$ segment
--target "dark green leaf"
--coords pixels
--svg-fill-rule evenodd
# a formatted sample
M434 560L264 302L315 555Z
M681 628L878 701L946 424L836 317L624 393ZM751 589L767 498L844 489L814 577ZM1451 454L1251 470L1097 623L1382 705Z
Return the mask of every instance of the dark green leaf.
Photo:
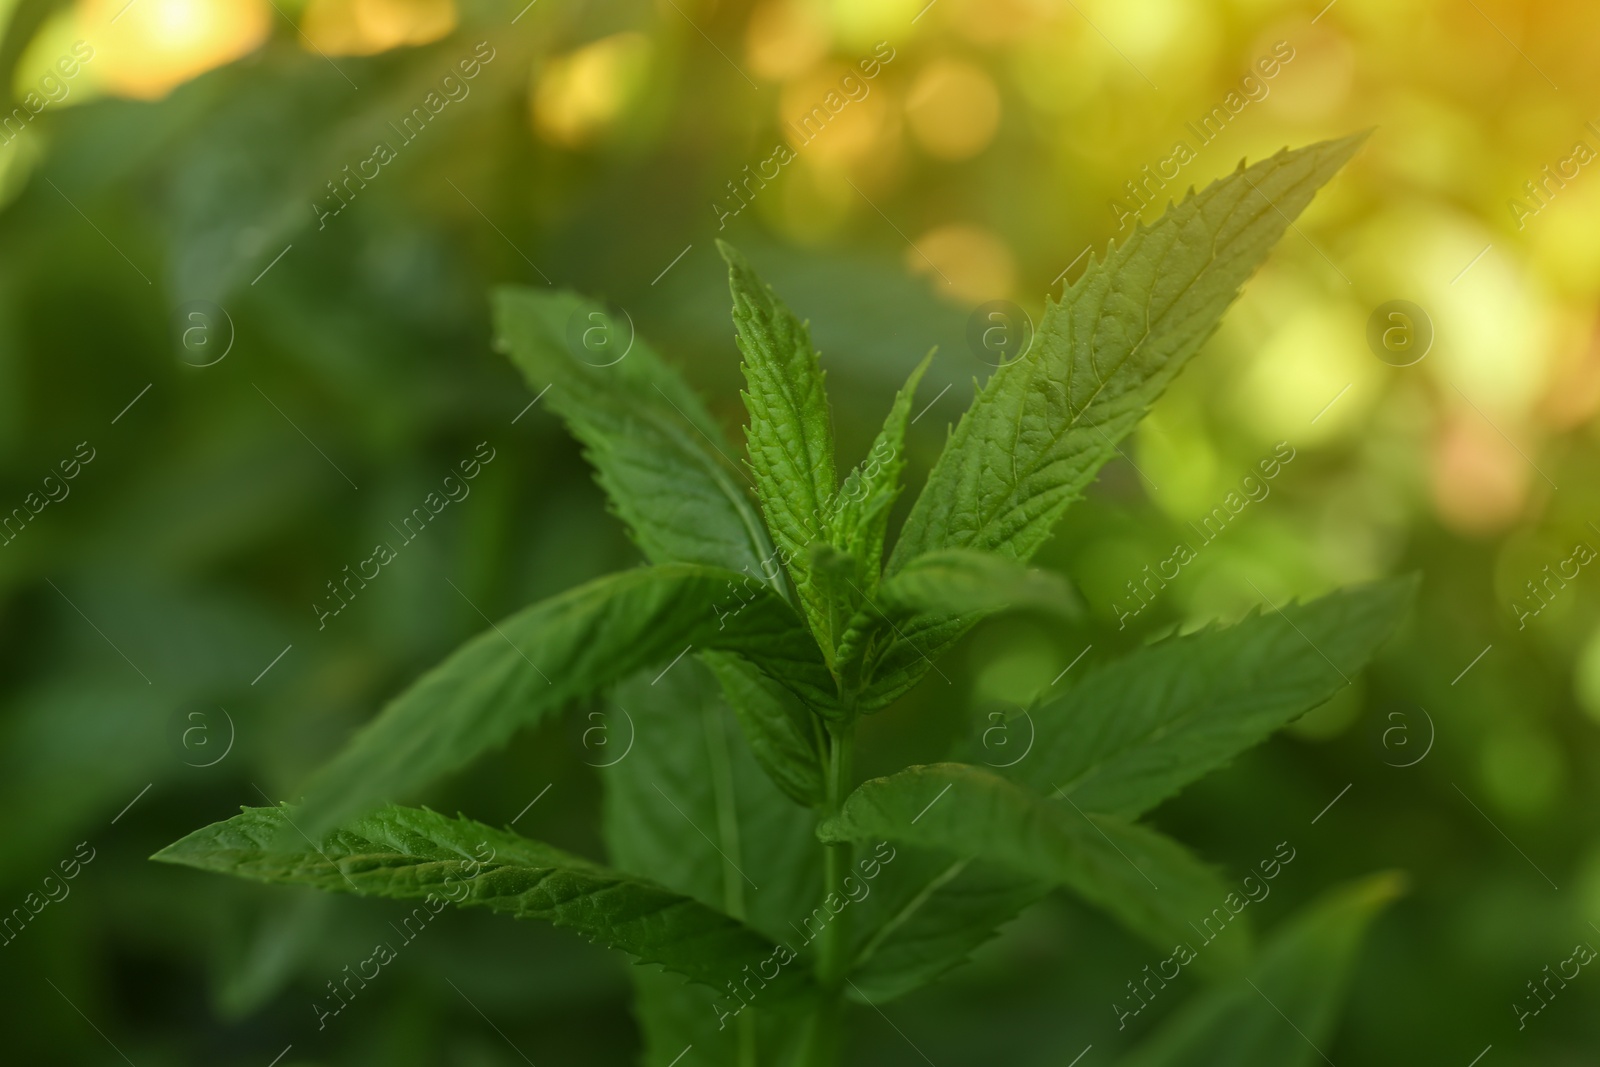
M597 367L575 357L570 334L574 321L585 328L608 329L611 314L601 305L570 293L503 287L495 296L496 327L500 340L537 394L548 388L544 403L560 415L578 438L614 508L647 558L653 563L688 562L723 567L782 585L781 573L758 511L745 493L745 478L720 428L682 377L638 337L616 363Z
M498 335L535 390L550 386L547 402L583 443L602 487L647 557L654 563L693 562L725 567L784 590L786 583L759 513L742 488L743 475L720 428L682 377L636 337L625 357L608 366L594 366L575 356L569 332L572 321L609 329L611 313L598 304L567 293L505 287L495 295ZM762 763L791 797L810 805L813 787L820 797L820 774L806 754L814 746L809 717L795 697L746 661L724 656L714 666ZM736 615L748 592L731 595L721 610Z
M1208 629L1152 645L1086 674L1062 697L1032 712L1037 737L1032 752L1007 775L1043 792L1059 788L1087 811L1135 817L1345 688L1392 633L1410 602L1416 584L1409 578L1352 588L1309 602L1249 617L1234 627Z
M853 998L878 1005L930 984L967 960L973 951L996 935L1000 927L1046 895L1052 887L1048 881L987 862L952 858L948 853L901 846L893 862L885 866L870 895L862 901L850 981Z
M739 741L738 729L719 696L717 683L703 665L688 659L652 685L649 673L634 677L616 690L613 702L628 711L636 735L629 755L602 771L605 788L604 832L611 858L618 867L737 916L798 955L781 970L811 972L811 960L790 924L809 912L820 890L820 848L811 832L814 816L779 793ZM743 963L729 968L713 995L641 971L636 977L649 1061L665 1065L691 1042L702 1062L733 1067L741 1040L778 1050L793 1040L792 1021L761 983L759 962L745 972ZM740 1011L741 997L749 998L750 1007Z
M742 653L809 700L827 702L834 687L811 639L786 602L760 585L751 586L733 625L724 620L732 582L742 576L685 563L619 572L524 609L469 641L386 706L308 785L303 827L313 838L366 808L403 794L463 765L545 715L651 665L664 665L693 647Z
M795 695L752 664L732 654L708 652L700 657L721 683L723 695L732 708L757 761L784 793L801 805L811 807L822 803L825 789L821 755L818 748L818 721Z

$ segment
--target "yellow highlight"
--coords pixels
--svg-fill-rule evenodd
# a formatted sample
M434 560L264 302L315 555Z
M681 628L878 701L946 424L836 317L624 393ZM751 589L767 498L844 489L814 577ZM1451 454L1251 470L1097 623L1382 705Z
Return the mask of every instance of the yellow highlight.
M928 0L817 0L825 5L836 35L851 50L892 38L891 43L905 38L908 29L918 29L929 20L921 19L914 26L911 21L927 8Z
M785 87L779 103L779 115L785 138L808 163L827 165L851 163L886 148L885 139L896 132L893 111L887 91L877 80L863 77L858 69L829 63Z
M913 135L924 150L936 158L952 161L967 159L981 152L992 140L998 127L1001 105L998 90L985 72L972 64L957 60L935 60L919 73L907 98L905 108Z
M1524 506L1533 472L1521 454L1476 412L1468 409L1458 410L1442 428L1433 456L1433 491L1436 510L1446 525L1468 535L1484 535L1503 529L1516 520Z
M126 0L81 0L76 15L81 34L91 27L95 52L93 71L96 83L112 94L141 99L157 99L201 73L223 65L253 51L268 38L273 11L267 0L140 0L129 7Z
M553 142L572 148L589 142L613 123L643 87L651 55L651 44L643 34L628 32L598 40L548 64L538 76L532 88L532 115L537 132Z
M1287 439L1306 445L1321 444L1361 424L1385 381L1384 368L1360 341L1366 324L1360 309L1326 295L1320 302L1299 291L1296 309L1263 341L1247 345L1248 358L1231 403L1242 425L1250 428L1262 444ZM1294 291L1294 285L1277 286L1280 292Z
M310 46L327 55L366 55L379 53L396 47L423 45L448 35L458 23L454 0L310 0L299 26Z
M806 72L827 54L831 41L830 30L816 5L799 0L771 0L752 12L746 30L746 53L748 68L755 77L770 80L788 80Z
M982 227L960 224L938 227L922 235L906 253L905 262L909 271L929 276L938 294L962 303L975 303L1008 297L1013 292L1016 281L1016 265L1012 253L998 235Z

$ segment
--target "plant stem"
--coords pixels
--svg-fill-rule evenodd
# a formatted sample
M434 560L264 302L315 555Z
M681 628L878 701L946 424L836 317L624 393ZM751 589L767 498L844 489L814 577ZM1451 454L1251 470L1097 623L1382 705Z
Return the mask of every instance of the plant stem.
M816 975L819 991L819 1000L813 1012L798 1062L806 1067L828 1067L837 1062L840 1044L840 1026L843 1006L841 993L850 965L849 911L845 909L832 916L817 938ZM838 814L850 781L854 737L853 728L845 727L837 731L830 728L826 737L828 763L824 814L830 817ZM823 886L824 911L827 896L840 893L853 857L850 844L824 845Z
M738 819L735 805L730 753L719 707L709 703L702 709L702 724L712 778L717 817L717 833L727 865L723 870L725 910L734 918L744 920L747 916L742 873L736 877L742 858ZM757 1012L752 1010L739 1012L736 1022L738 1067L758 1067Z
M834 916L820 934L817 961L817 978L824 991L832 992L842 985L848 965L849 945L849 912L845 910ZM848 784L853 753L853 730L846 728L840 732L829 731L829 762L826 789L826 814L831 818L839 813ZM848 875L852 858L852 847L847 844L824 845L824 874L823 896L841 893L844 878Z

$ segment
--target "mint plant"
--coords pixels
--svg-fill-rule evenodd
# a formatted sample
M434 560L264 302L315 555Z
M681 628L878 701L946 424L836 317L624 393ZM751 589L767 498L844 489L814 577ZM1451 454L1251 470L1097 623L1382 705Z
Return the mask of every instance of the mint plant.
M1174 637L1075 676L1065 692L1030 709L1037 735L1030 755L1007 769L945 761L858 783L852 771L857 722L903 696L981 619L1016 607L1073 617L1080 609L1066 581L1026 567L1071 504L1214 328L1244 282L1316 192L1361 145L1357 137L1281 152L1190 195L1098 260L1047 309L1031 350L997 369L951 434L885 560L890 512L900 491L907 425L925 358L898 394L867 458L840 478L822 369L806 328L735 250L725 245L748 415L744 466L685 380L640 341L625 360L599 368L571 356L565 326L600 307L572 293L506 288L495 297L501 345L581 441L613 508L649 562L525 608L468 642L390 703L310 783L299 807L255 808L190 834L154 858L258 880L490 910L550 922L632 956L645 1063L667 1067L693 1047L693 1064L835 1064L854 1005L880 1005L946 975L1020 911L1063 887L1213 982L1154 1030L1129 1064L1306 1064L1328 1031L1364 925L1397 888L1387 875L1335 890L1256 951L1237 889L1180 843L1139 821L1150 809L1344 688L1392 631L1410 599L1410 582L1376 583ZM629 757L603 770L609 866L464 818L384 804L408 795L567 706L602 694L629 712L637 735ZM1213 945L1195 924L1221 909L1230 920ZM1131 1004L1138 985L1109 977L1105 999Z

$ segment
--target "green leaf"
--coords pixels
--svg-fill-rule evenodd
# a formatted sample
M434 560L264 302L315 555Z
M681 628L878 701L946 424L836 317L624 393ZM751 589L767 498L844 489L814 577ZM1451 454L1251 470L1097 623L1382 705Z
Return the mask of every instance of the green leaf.
M1026 561L1048 537L1058 520L1181 368L1209 336L1243 284L1314 195L1360 147L1365 134L1280 153L1218 181L1167 210L1153 226L1140 226L1125 243L1091 265L1059 302L1050 302L1030 350L997 370L956 427L906 522L887 569L894 574L923 554L947 548L983 549Z
M1164 949L1195 936L1191 923L1223 907L1231 891L1181 845L1155 831L1108 816L1087 814L1070 803L1040 798L987 770L962 764L949 763L910 767L889 777L870 780L851 793L838 816L825 820L817 830L824 843L882 838L945 851L957 858L993 861L1014 871L1067 887L1114 916L1135 933ZM1220 971L1237 968L1248 954L1250 943L1240 920L1235 919L1202 957L1202 966Z
M595 367L575 356L569 330L593 322L602 330L610 323L605 307L564 290L555 292L506 287L494 294L497 336L536 393L548 389L544 403L561 416L579 441L613 507L646 557L653 563L686 562L724 567L784 587L762 519L745 491L745 477L722 431L681 376L638 337L615 364Z
M849 990L852 998L877 1006L929 984L968 960L973 951L996 935L1000 927L1046 895L1052 888L1051 882L990 863L952 858L949 854L901 846L892 864L886 864L870 895L862 901Z
M1064 696L1032 712L1037 737L1030 755L1006 774L1042 792L1059 788L1087 811L1135 817L1345 688L1391 635L1414 595L1415 580L1399 579L1347 589L1313 601L1250 617L1232 627L1207 629L1152 645L1083 675Z
M799 599L826 655L831 653L833 642L826 599L812 584L806 551L812 543L824 540L837 486L831 418L821 370L806 327L759 277L740 253L720 240L717 245L729 267L729 284L733 300L733 316L747 389L742 394L750 418L745 430L749 460L767 525L795 584Z
M688 659L652 685L649 671L630 679L613 693L613 702L628 711L635 733L630 754L601 771L605 791L604 835L614 865L734 915L799 956L781 969L812 971L804 946L789 924L810 913L820 889L819 850L812 833L814 816L779 793L738 739L738 729L718 693L718 684L703 665ZM793 1021L759 981L760 963L745 972L742 964L731 968L713 993L640 970L634 976L649 1063L663 1067L692 1043L699 1062L729 1067L738 1062L740 1040L777 1050L793 1043ZM740 1011L741 996L749 998L750 1007Z
M1131 1054L1119 1061L1121 1067L1294 1067L1322 1064L1366 929L1375 917L1404 890L1404 878L1391 873L1375 875L1329 892L1295 918L1264 947L1248 976L1204 991L1183 1006ZM1134 1005L1126 1002L1112 1007L1122 1021L1135 1014Z
M1081 604L1069 584L1062 577L1047 571L1026 568L1000 555L967 550L945 550L922 556L882 584L877 602L892 614L940 613L949 616L982 616L1013 607L1023 606L1046 610L1073 620L1081 616Z
M752 586L733 626L724 621L732 581L741 576L687 563L618 572L524 609L467 642L392 701L308 784L303 827L313 838L367 808L417 788L507 740L516 730L646 667L666 664L691 649L731 651L753 660L804 698L824 705L833 697L834 685L809 636L787 603L761 585Z
M947 550L925 555L887 579L852 620L840 644L834 670L846 690L863 690L859 705L864 711L877 710L901 695L934 666L936 657L979 619L1006 609L1033 609L1047 611L1069 619L1078 618L1082 607L1067 581L1046 571L1031 570L999 555L965 550Z
M153 859L263 882L305 885L336 892L425 901L413 914L423 926L449 903L481 907L574 930L594 942L631 953L641 962L657 964L693 980L718 987L745 963L767 958L775 948L771 941L729 916L647 880L624 874L542 844L462 818L451 819L426 809L386 808L327 835L316 847L304 836L297 851L280 851L275 844L285 830L295 833L293 809L245 808L235 817L201 828L157 853ZM774 982L773 996L791 995L806 988L807 974L791 967Z
M886 532L890 511L902 488L901 477L905 464L905 435L916 390L933 357L931 350L912 372L897 395L868 455L845 479L834 501L829 520L829 538L831 543L859 563L858 577L863 595L872 595L879 582Z
M822 803L825 796L823 761L818 745L817 720L794 694L750 663L732 654L709 652L700 657L720 681L723 695L733 710L755 758L775 784L795 802L810 808Z

